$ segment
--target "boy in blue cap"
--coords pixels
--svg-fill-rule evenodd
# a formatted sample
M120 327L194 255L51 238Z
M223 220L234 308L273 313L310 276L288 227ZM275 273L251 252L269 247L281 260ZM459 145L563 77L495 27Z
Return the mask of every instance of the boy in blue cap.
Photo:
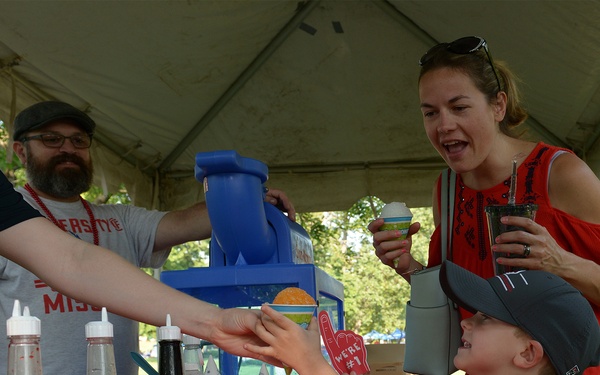
M532 270L507 273L486 280L446 260L440 272L440 282L445 293L460 306L476 315L461 321L463 332L463 344L454 359L455 365L470 375L487 374L548 374L571 375L580 374L588 367L599 365L600 358L600 329L591 306L578 290L556 275L543 271Z
M486 280L447 260L441 267L440 281L445 293L460 306L475 315L460 322L464 331L462 338L463 344L454 359L455 366L471 375L514 375L525 374L548 375L580 375L586 368L599 365L600 359L600 328L590 304L581 293L560 277L544 271L531 270L507 273ZM310 374L336 374L335 370L326 362L320 352L318 328L314 318L306 331L265 304L262 308L264 316L254 332L270 346L264 347L248 344L243 347L255 353L274 357L291 366L301 375Z

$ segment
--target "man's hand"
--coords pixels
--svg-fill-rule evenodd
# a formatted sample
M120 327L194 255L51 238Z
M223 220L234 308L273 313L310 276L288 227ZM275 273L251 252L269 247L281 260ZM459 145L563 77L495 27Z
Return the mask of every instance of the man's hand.
M265 201L273 205L282 211L287 213L290 220L296 221L296 212L294 207L292 203L283 191L276 189L268 189L266 193Z

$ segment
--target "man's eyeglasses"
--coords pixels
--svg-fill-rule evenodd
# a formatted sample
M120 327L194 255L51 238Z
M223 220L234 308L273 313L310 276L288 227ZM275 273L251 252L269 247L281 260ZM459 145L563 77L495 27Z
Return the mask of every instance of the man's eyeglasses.
M489 52L485 39L475 36L466 36L449 43L441 43L431 48L420 58L419 63L420 67L428 63L437 52L443 49L455 54L470 54L475 52L482 48L484 49L497 82L499 91L502 91L501 84L490 53Z
M86 134L81 134L70 136L66 136L59 134L48 133L46 134L41 134L28 137L23 137L20 142L25 142L31 140L41 140L43 144L47 147L54 148L59 148L63 146L65 139L69 139L72 144L75 148L81 149L85 149L91 147L92 137Z

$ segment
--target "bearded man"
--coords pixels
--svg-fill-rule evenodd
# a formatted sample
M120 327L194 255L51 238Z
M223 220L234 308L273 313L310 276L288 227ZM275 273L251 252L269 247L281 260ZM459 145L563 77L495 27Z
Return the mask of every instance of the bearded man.
M16 116L12 147L26 169L29 182L22 188L17 189L32 206L63 230L85 241L113 250L138 267L160 268L168 257L171 247L185 242L210 238L211 227L204 201L184 210L166 212L152 211L129 205L96 205L83 199L80 194L89 189L94 177L90 149L96 124L87 114L64 102L47 101L31 105ZM10 317L14 300L19 299L22 306L29 306L32 315L40 318L42 327L41 348L43 355L43 372L47 374L84 374L86 370L86 352L85 323L100 320L101 306L91 306L72 299L50 288L31 272L0 256L0 322ZM109 320L114 326L114 348L118 375L138 375L138 369L129 352L138 351L138 323L110 313ZM284 208L291 220L295 217L294 207L282 191L270 189L265 200ZM0 373L6 373L6 351L0 350ZM5 325L0 324L0 337L6 337Z

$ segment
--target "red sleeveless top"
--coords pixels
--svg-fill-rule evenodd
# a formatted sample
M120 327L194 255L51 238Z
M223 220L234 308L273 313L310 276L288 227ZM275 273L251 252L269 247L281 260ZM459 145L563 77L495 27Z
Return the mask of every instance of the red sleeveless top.
M551 166L555 157L562 153L572 151L542 143L538 143L532 152L519 167L517 172L516 203L533 203L539 205L535 221L546 228L562 249L600 264L600 225L585 222L551 206L548 193L548 179ZM452 242L447 255L453 262L484 278L488 278L494 275L486 215L484 209L487 205L507 203L510 184L510 176L502 183L487 190L477 191L464 186L460 175L457 176L452 231ZM432 235L429 248L428 267L441 264L441 226L437 226ZM585 372L585 374L600 374L600 367L596 367ZM600 320L600 307L592 304L596 317ZM438 208L442 204L438 193ZM442 181L438 178L438 192Z

